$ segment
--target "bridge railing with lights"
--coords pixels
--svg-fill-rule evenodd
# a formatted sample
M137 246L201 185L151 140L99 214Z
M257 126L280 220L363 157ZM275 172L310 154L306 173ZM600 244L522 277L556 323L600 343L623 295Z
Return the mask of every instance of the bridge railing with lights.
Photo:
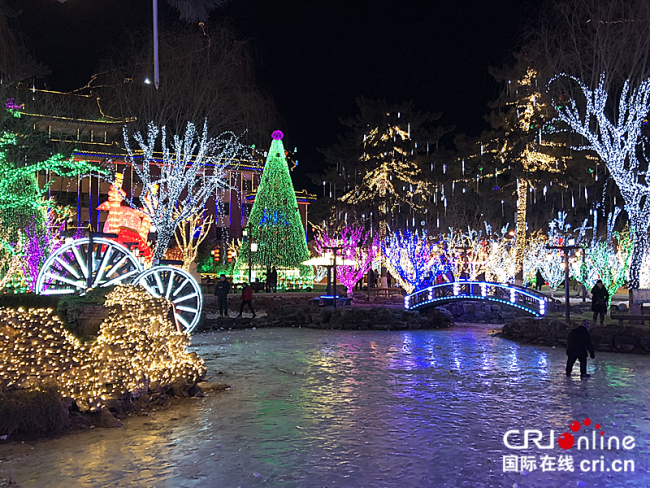
M524 288L509 284L475 281L456 281L431 286L417 291L405 297L405 309L414 310L441 305L455 301L480 300L494 302L518 309L536 316L546 315L546 297Z

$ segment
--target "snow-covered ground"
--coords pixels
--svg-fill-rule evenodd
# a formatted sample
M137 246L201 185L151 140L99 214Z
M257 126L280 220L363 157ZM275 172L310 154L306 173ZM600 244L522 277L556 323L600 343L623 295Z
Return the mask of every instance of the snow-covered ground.
M265 329L195 335L194 345L207 362L212 381L229 383L233 390L187 401L182 406L126 420L123 428L109 430L97 429L52 440L0 446L0 482L9 469L21 487L252 487L256 486L343 487L645 487L650 486L648 441L650 432L650 357L601 353L588 365L592 378L580 381L576 371L570 380L563 373L566 357L563 350L520 345L490 336L485 328L461 327L450 330L406 332L362 332L298 329ZM550 449L515 450L504 447L503 436L509 430L539 429L546 445L550 428L558 435L569 431L571 421L593 421L573 436L590 436L597 422L605 438L634 436L636 446L631 450L601 451ZM535 456L536 469L520 473L503 472L505 456ZM612 461L634 461L634 472L612 472ZM558 471L558 456L572 456L575 471ZM542 472L541 457L555 460L554 471ZM598 473L580 471L580 462L584 461Z

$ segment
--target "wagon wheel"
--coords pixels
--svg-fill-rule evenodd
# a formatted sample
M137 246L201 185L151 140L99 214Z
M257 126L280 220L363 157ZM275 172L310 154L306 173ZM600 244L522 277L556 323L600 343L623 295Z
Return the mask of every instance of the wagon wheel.
M105 287L113 285L128 283L142 270L140 265L135 256L125 247L109 239L97 237L93 238L89 264L88 254L90 242L89 238L81 238L65 244L54 252L45 262L38 275L36 287L36 293L45 295L62 294L83 294L90 288ZM89 272L91 286L88 287Z
M135 279L134 284L140 285L155 297L163 297L168 299L173 303L175 316L184 332L191 333L199 322L202 306L202 293L198 283L187 271L171 266L156 266L145 271Z

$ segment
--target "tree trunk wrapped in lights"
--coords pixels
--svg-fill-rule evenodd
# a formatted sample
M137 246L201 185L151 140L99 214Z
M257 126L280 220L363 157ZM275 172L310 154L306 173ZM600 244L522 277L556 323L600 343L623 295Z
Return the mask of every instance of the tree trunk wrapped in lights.
M11 243L9 238L10 230L0 225L0 291L3 289L20 269L23 262L24 245L22 235L18 234L18 241L15 243Z
M526 244L526 239L527 223L526 221L528 193L528 182L521 178L517 180L517 208L516 219L515 242L515 252L514 256L515 260L516 272L523 272Z
M253 266L253 271L265 271L276 266L278 273L278 286L283 287L298 287L313 286L313 270L311 266L303 265L310 257L306 241L305 230L302 223L293 186L289 172L282 139L283 135L281 131L275 131L272 135L273 139L252 209L248 219L249 237L242 244L239 250L235 271L236 279L247 280L249 263ZM257 244L257 250L251 253L251 243Z
M133 135L143 153L142 158L136 157L130 146L128 132L124 128L124 139L127 152L126 161L133 166L142 184L142 191L140 195L141 211L148 216L158 233L154 255L154 259L162 259L178 225L203 209L208 199L215 194L217 189L227 188L226 169L240 154L242 146L234 133L226 132L217 137L209 138L206 120L202 133L198 135L193 123L188 122L184 137L173 135L168 146L166 127L159 128L151 121L146 138L139 132ZM159 133L161 136L161 146L162 152L159 157L154 154ZM132 207L136 208L135 202L127 200Z
M355 265L337 266L337 278L346 288L348 296L352 295L354 287L368 272L379 251L378 238L372 239L369 232L357 224L353 224L345 227L340 233L338 237L328 234L327 229L322 229L316 236L316 251L319 255L324 256L332 253L327 247L342 247L340 256L345 259L355 261Z

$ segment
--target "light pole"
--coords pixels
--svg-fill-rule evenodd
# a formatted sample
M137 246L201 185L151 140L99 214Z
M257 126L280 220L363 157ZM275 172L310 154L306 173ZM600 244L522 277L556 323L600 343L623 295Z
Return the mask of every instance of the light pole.
M332 246L330 247L324 247L324 249L333 251L333 308L336 309L337 303L337 255L338 251L343 248L339 246Z
M249 284L252 283L252 253L257 252L258 246L259 245L255 242L251 242L249 250Z
M258 248L258 244L255 242L253 242L251 228L249 223L242 231L242 235L245 241L250 240L249 246L248 269L248 280L250 285L252 282L252 253L257 252Z
M154 54L153 52L154 62L154 84L156 89L158 89L160 80L159 75L159 65L158 24L158 0L153 0L153 46Z
M573 244L568 245L552 246L546 246L547 249L556 249L564 251L565 277L565 300L566 310L565 312L567 324L570 323L570 315L571 311L570 298L570 293L569 286L570 282L569 273L569 250L581 249L581 246Z

